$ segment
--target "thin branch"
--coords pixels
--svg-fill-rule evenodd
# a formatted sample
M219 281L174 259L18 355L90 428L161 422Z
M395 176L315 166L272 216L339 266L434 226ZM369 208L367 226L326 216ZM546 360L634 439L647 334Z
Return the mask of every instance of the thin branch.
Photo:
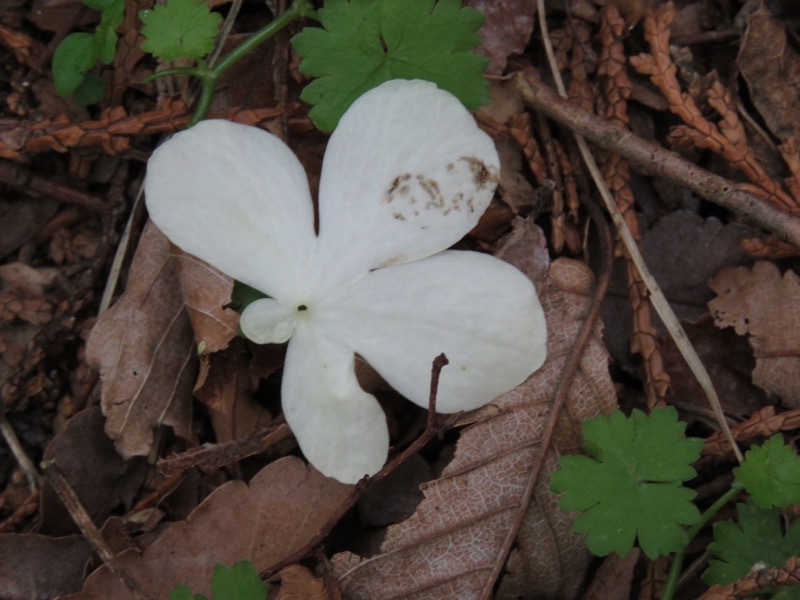
M597 116L574 103L562 98L541 81L519 74L516 81L524 102L530 107L563 124L601 148L619 153L630 161L635 167L656 176L664 177L688 188L696 194L740 216L745 220L772 233L781 239L800 247L800 218L795 217L771 205L734 182L707 171L657 144L644 139Z

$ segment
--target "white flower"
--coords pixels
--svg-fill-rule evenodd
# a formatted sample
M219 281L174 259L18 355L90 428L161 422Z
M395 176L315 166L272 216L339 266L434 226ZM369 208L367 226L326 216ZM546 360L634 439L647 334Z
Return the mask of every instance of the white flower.
M454 96L425 81L393 80L362 95L344 115L327 145L319 191L319 236L315 233L314 210L303 166L281 140L262 130L221 120L205 121L175 136L155 151L149 162L145 190L151 219L177 246L269 296L246 307L241 319L242 332L255 343L289 343L282 384L282 401L285 417L306 457L321 472L348 484L379 471L386 459L389 444L385 415L375 398L361 389L354 374L354 356L357 352L397 391L419 406L428 407L431 363L444 351L450 362L441 375L436 409L446 414L480 407L523 381L544 362L546 331L543 313L530 280L500 259L472 251L443 251L464 236L476 223L491 201L498 178L499 160L493 143Z

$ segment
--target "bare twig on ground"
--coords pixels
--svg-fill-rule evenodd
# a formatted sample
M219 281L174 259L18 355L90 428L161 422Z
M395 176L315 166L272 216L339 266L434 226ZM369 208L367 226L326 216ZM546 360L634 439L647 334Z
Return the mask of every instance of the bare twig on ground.
M563 124L601 148L616 152L628 159L637 168L656 176L664 177L688 188L698 195L737 214L743 219L772 233L779 238L800 247L800 220L771 205L734 182L705 170L675 153L615 125L561 97L541 81L519 74L516 79L524 102L531 108L541 112Z
M29 488L33 492L39 489L40 481L40 477L36 468L22 446L19 439L10 423L4 414L0 414L0 432L8 445L24 474L28 482Z

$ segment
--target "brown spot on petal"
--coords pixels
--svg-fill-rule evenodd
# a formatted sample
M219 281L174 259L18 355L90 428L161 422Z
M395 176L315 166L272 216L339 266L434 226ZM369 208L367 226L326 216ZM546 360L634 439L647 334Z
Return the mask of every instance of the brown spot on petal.
M491 185L497 185L498 181L498 175L488 168L483 161L475 157L464 156L459 159L466 162L469 166L473 177L473 182L477 189L481 190Z

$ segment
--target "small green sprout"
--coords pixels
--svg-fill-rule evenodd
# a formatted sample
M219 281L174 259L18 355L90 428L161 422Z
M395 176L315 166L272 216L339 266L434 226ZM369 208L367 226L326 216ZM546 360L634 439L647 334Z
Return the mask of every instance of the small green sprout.
M267 593L267 587L260 578L251 561L245 560L235 563L230 570L221 563L216 564L212 577L212 594L214 600L265 600ZM188 586L183 584L173 589L170 595L170 600L209 600L206 596L199 594L194 594Z
M54 54L52 64L55 88L60 96L72 96L75 103L87 105L98 102L102 96L104 87L103 79L91 71L99 60L103 65L112 63L116 52L117 38L116 29L123 21L125 0L82 0L86 6L101 11L101 19L94 33L78 32L68 35L59 45Z

